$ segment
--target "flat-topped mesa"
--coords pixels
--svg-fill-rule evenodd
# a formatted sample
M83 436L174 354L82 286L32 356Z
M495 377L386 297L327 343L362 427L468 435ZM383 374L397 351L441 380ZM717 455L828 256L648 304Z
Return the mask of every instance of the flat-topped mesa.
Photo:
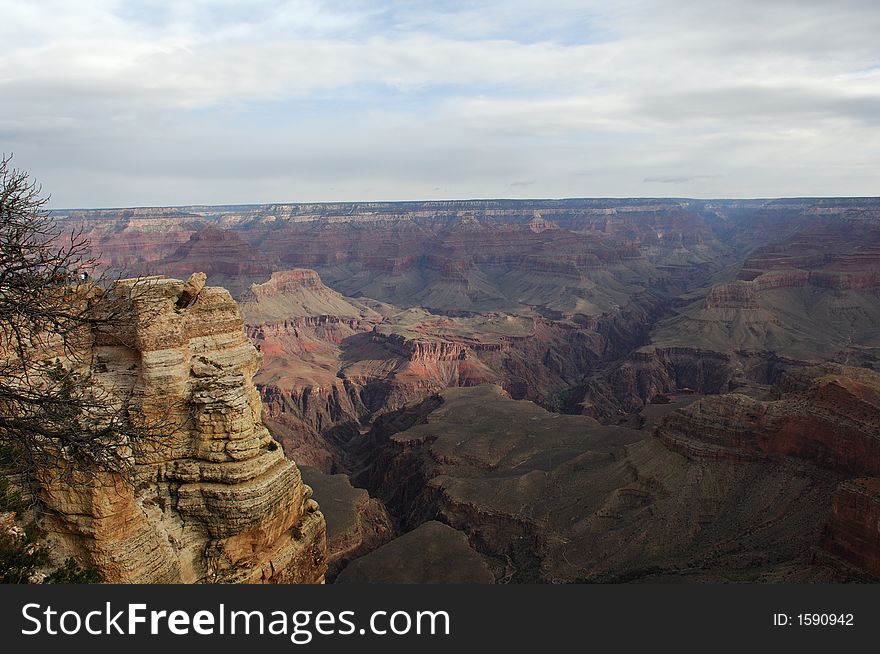
M129 583L230 582L321 583L326 569L326 521L292 461L288 460L261 421L262 404L253 380L262 356L245 336L241 313L227 290L217 287L204 287L204 274L194 274L188 282L160 277L121 280L112 292L129 303L118 332L96 334L92 355L94 380L127 400L131 420L161 436L133 454L134 478L129 485L117 474L103 473L88 477L73 471L68 479L62 470L45 471L40 477L41 493L50 514L45 526L62 549L75 553L99 569L106 581Z

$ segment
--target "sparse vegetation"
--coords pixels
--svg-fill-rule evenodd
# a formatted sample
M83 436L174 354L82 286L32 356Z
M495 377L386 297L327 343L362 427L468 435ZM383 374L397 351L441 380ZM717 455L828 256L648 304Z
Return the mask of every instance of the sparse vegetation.
M11 533L0 533L0 583L33 583L37 571L48 564L49 560L48 552L33 540L25 535L21 536Z

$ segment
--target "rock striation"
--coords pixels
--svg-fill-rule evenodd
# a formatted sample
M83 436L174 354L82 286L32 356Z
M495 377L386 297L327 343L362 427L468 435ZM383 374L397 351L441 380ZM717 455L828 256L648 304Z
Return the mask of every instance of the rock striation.
M89 356L94 382L109 390L134 421L158 436L131 450L132 479L108 471L88 475L60 458L58 467L38 472L39 493L48 513L43 523L57 550L73 553L99 570L106 581L124 583L320 583L327 568L325 520L295 464L288 460L261 420L262 403L252 380L262 358L244 334L242 315L227 290L216 287L202 287L205 275L195 274L187 282L161 277L121 280L111 292L128 307L115 330L95 334Z
M657 431L657 436L673 450L719 457L748 458L796 457L809 460L822 467L853 475L880 476L880 375L872 371L833 364L786 372L775 386L776 399L761 400L737 393L705 398L668 417Z

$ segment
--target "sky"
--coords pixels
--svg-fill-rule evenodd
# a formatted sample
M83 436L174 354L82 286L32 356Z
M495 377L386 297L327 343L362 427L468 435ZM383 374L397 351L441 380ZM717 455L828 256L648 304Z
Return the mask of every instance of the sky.
M623 0L461 1L277 0L88 0L0 0L0 150L41 183L54 208L289 202L480 198L865 196L880 194L880 4L875 0Z

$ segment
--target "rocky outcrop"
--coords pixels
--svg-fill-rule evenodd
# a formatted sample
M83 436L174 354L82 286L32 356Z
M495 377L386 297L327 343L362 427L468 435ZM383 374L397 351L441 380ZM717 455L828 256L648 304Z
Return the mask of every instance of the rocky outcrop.
M738 281L714 286L710 291L706 298L705 303L706 308L711 309L724 309L728 308L747 309L758 309L755 288L750 282Z
M112 390L122 409L155 437L133 449L129 457L134 471L131 481L111 472L87 474L59 457L59 466L38 472L39 492L48 513L43 524L58 548L76 554L100 571L106 581L132 583L250 582L321 583L326 569L326 522L294 462L288 461L261 421L262 405L252 379L262 358L244 334L242 316L226 289L200 286L204 278L194 274L188 283L160 277L119 281L112 292L129 306L116 331L96 333L91 354L95 383Z
M254 286L251 291L255 297L274 297L304 288L330 293L315 271L308 269L292 269L274 273L268 281Z
M383 333L374 329L374 341L380 344L391 352L410 361L422 363L436 363L440 361L457 361L465 359L470 347L464 343L442 340L411 339L396 333ZM500 350L505 346L500 343L492 345L494 349Z

